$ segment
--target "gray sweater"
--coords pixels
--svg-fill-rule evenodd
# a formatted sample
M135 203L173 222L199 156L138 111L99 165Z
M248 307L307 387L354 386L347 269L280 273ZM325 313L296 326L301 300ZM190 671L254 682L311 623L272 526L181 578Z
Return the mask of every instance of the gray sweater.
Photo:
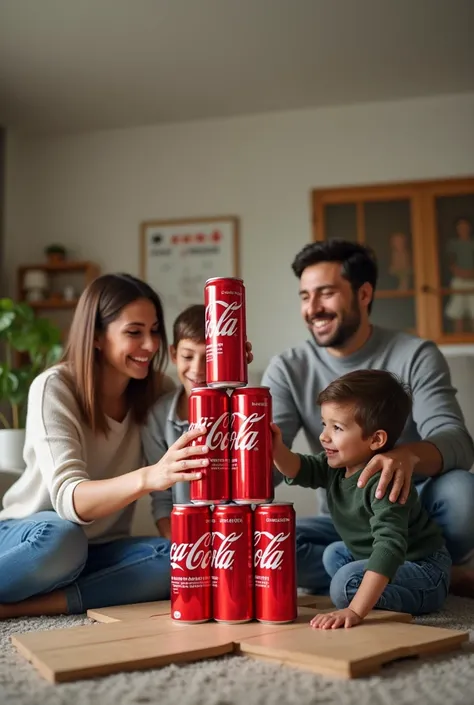
M177 409L180 396L183 391L182 385L159 399L150 411L146 425L142 429L142 441L146 464L150 465L160 461L167 451L189 428L189 423L178 418ZM151 493L151 505L153 517L155 522L164 517L170 517L173 504L190 503L189 482L178 482L173 487L163 491L156 491Z
M397 375L410 386L413 397L413 410L399 442L403 444L424 440L431 441L439 450L443 459L443 471L454 469L469 470L474 463L474 444L465 426L464 419L456 397L456 392L451 383L449 370L446 360L434 343L402 332L384 329L374 325L371 337L361 349L347 357L335 357L325 348L317 346L313 339L272 358L263 376L262 385L269 386L272 394L274 422L280 427L285 443L290 449L299 430L303 430L312 453L316 454L321 451L319 436L322 430L319 409L316 402L318 393L336 378L348 372L359 369L385 369ZM322 512L327 514L327 506L323 495ZM416 482L427 478L415 477Z

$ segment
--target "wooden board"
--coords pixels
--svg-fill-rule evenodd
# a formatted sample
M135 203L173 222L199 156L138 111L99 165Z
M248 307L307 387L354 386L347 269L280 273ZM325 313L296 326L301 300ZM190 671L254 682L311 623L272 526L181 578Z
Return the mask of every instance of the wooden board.
M470 637L467 632L393 622L391 623L365 623L351 629L326 630L300 629L268 634L240 641L239 652L248 656L270 660L328 675L349 678L364 676L377 671L382 665L395 660L411 656L419 656L451 650L457 648Z
M271 625L254 622L236 625L219 624L214 622L192 625L176 622L167 615L132 621L115 622L39 632L29 632L12 636L12 641L20 653L30 661L46 679L52 682L63 682L124 671L161 666L176 662L197 660L212 657L233 651L237 640L289 629L307 627L315 610L300 608L300 613L295 621L289 624Z
M127 670L156 667L173 662L198 660L231 652L242 641L290 630L301 629L314 634L308 623L317 611L307 607L298 607L298 618L290 624L272 625L255 622L238 625L228 625L211 622L202 624L188 625L174 621L167 615L146 619L128 620L63 629L14 635L11 640L18 650L31 661L44 677L53 682L61 682L114 673ZM401 620L411 619L409 614L381 612L372 612L366 619L367 624L396 619Z
M170 601L162 601L158 602L139 603L134 605L124 605L86 611L89 618L102 623L108 623L124 621L134 621L140 619L148 619L162 615L170 615ZM298 596L299 613L301 614L301 607L313 608L313 614L316 611L322 612L334 609L329 597L325 596L306 595ZM371 621L375 620L390 621L403 621L408 622L412 620L411 614L378 610L370 613L366 619Z
M212 658L234 652L234 643L228 640L227 636L210 631L189 637L189 633L194 627L186 629L173 628L171 632L144 636L139 636L108 642L105 649L103 643L84 644L68 648L58 646L46 650L34 651L28 649L28 645L21 642L21 637L12 637L14 642L43 676L51 682L64 682L106 675L120 672L159 667L174 663L194 661L207 658ZM113 625L99 625L97 629L104 627ZM142 625L148 622L140 620ZM133 623L127 623L128 628Z
M87 616L95 621L105 623L120 621L127 621L139 619L147 619L153 617L164 615L169 615L171 611L171 604L169 600L167 601L148 602L129 605L122 605L97 609L91 609L87 611Z
M163 616L136 620L22 634L11 637L15 646L50 682L62 682L126 671L164 666L171 663L186 662L215 657L235 651L257 658L269 659L322 673L352 678L374 672L384 663L403 657L453 649L468 639L468 633L396 622L379 622L386 616L377 611L361 625L349 630L312 630L307 622L317 611L302 607L296 621L286 625L267 625L256 622L239 625L225 625L212 622L198 625L183 625Z

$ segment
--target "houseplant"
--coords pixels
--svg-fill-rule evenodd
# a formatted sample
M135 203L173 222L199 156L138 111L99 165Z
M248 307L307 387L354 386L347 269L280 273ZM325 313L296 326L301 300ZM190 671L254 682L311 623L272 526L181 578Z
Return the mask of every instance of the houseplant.
M34 378L44 369L58 361L62 351L60 343L61 334L59 328L47 319L35 317L33 309L25 303L18 303L8 298L0 299L0 403L4 402L10 407L11 423L7 417L7 413L0 412L0 447L0 468L19 469L24 467L23 457L24 431L26 416L26 405L29 387Z
M57 244L52 244L47 246L44 251L50 264L59 264L63 262L66 258L66 250L64 246Z

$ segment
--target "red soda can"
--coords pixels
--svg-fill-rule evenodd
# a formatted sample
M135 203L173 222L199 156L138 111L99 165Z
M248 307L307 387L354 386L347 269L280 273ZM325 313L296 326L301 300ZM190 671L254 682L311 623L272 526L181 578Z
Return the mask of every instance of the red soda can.
M272 502L274 496L273 477L272 472L273 462L271 425L272 417L272 402L269 387L246 387L233 392L231 396L231 431L230 436L232 500L239 504L259 504Z
M171 523L172 543L170 551L171 577L171 616L174 620L194 623L205 622L211 619L211 560L212 556L211 537L211 514L208 506L181 505L177 504L173 508L171 515Z
M230 501L230 456L229 443L230 421L230 404L229 397L225 389L212 389L205 387L193 389L189 398L188 414L189 418L189 431L198 426L205 426L208 434L199 437L192 442L191 446L207 444L209 450L206 456L210 463L202 470L202 479L190 482L190 501L194 504L207 504L224 503Z
M254 559L255 581L255 616L258 621L268 623L284 623L293 621L297 615L296 557L295 514L292 503L281 502L268 505L259 505L254 512Z
M253 583L253 515L250 507L231 504L215 506L212 515L212 552L211 575L213 615L215 621L230 623L241 623L251 621L254 616Z
M223 387L232 388L247 385L246 330L245 288L242 279L217 277L206 281L204 294L205 298L205 331L206 353L206 382L209 387Z

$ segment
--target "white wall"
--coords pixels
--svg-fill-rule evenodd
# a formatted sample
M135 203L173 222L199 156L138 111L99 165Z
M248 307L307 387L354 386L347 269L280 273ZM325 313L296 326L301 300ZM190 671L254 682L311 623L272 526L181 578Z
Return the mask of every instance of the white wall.
M34 139L11 134L8 143L5 255L12 288L17 264L42 258L43 245L59 240L72 249L78 257L99 261L104 271L123 270L139 274L138 226L141 220L231 214L241 217L241 271L247 287L249 336L254 345L256 369L262 369L271 355L304 338L304 329L299 317L295 280L289 267L294 255L311 237L309 195L311 188L392 181L470 175L474 174L474 94L328 109L307 110L239 118Z

